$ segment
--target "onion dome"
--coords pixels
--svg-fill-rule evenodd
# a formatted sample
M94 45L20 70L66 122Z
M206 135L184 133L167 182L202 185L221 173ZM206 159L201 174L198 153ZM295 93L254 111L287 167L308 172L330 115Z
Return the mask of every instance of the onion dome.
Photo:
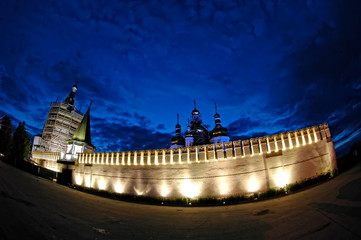
M199 115L200 113L198 109L197 111L196 107L192 112L191 114L194 115Z
M177 112L177 118L176 131L176 135L180 135L181 133L181 127L179 123L179 115Z
M209 133L211 139L215 137L225 136L229 136L229 134L227 128L224 127L219 124L220 125L216 125L214 129Z
M77 83L75 83L72 88L72 92L76 92L78 87L77 88ZM77 79L77 81L78 81L78 80Z
M187 130L185 132L185 145L186 147L191 146L192 146L194 141L193 132L189 121L189 117L188 119Z
M200 115L199 109L198 111L196 108L196 102L194 99L194 109L191 114L192 114L192 116L196 115Z
M191 118L191 122L192 126L194 124L200 124L202 123L201 114L200 116L200 112L201 111L197 110L196 106L196 102L194 99L194 109L191 114L192 114Z
M214 115L215 125L214 129L209 134L211 139L212 139L216 137L221 137L223 136L228 137L229 135L227 128L226 128L221 125L221 121L220 114L218 114L217 109L216 103L215 106L216 114Z

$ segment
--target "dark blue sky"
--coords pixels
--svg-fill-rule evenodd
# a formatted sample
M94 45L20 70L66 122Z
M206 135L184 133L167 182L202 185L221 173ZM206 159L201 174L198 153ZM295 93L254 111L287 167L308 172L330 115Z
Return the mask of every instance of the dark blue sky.
M223 125L228 127L232 139L266 135L328 122L337 147L342 146L348 138L351 142L360 135L361 103L361 2L357 0L287 1L217 1L105 1L53 0L22 1L9 0L0 2L0 117L7 113L15 121L26 121L30 134L40 134L51 102L67 96L76 78L80 79L76 100L77 105L84 113L89 103L93 99L91 115L93 142L99 151L156 148L167 147L174 130L178 111L183 133L193 107L193 99L197 100L197 107L201 112L205 124L213 128L214 102L217 102Z

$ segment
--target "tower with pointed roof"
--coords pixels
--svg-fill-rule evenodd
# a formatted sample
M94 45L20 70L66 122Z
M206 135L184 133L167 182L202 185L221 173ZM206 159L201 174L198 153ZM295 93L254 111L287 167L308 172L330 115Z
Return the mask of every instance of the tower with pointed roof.
M68 96L65 100L60 102L56 101L51 103L50 109L45 123L43 129L40 146L38 149L39 151L52 152L60 152L65 154L67 147L67 140L72 139L75 132L83 118L83 114L75 108L75 94L78 88L77 84L78 80L76 82L73 86Z
M221 125L221 121L220 114L218 114L217 110L217 106L215 102L215 116L214 114L215 125L214 129L209 133L210 137L212 143L229 142L230 139L229 136L227 128L226 128Z
M65 158L65 160L69 161L73 161L77 160L79 152L80 153L90 153L94 152L96 148L92 145L91 141L90 122L90 109L92 102L91 102L89 107L78 127L75 132L73 137L69 140L67 140L67 148Z

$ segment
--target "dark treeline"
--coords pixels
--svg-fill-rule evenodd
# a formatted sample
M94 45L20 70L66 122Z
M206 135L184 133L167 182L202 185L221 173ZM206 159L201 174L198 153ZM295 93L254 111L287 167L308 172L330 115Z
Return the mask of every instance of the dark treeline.
M15 165L21 164L25 160L29 159L30 155L31 147L31 139L29 134L26 130L25 126L25 122L19 122L18 126L12 135L12 125L11 120L9 116L5 115L1 120L0 137L0 152L3 156L1 157L6 161Z
M337 159L338 169L340 173L341 173L351 168L355 165L361 162L361 142L355 142L351 147L349 152L346 154L345 154Z

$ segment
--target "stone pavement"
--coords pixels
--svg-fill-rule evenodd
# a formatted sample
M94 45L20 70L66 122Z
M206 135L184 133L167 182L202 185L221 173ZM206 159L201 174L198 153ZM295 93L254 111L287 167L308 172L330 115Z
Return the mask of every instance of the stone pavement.
M146 205L119 201L103 198L74 190L69 188L29 174L4 163L0 161L0 239L252 239L361 239L361 164L329 181L301 192L278 198L269 200L229 206L205 207L173 207Z

